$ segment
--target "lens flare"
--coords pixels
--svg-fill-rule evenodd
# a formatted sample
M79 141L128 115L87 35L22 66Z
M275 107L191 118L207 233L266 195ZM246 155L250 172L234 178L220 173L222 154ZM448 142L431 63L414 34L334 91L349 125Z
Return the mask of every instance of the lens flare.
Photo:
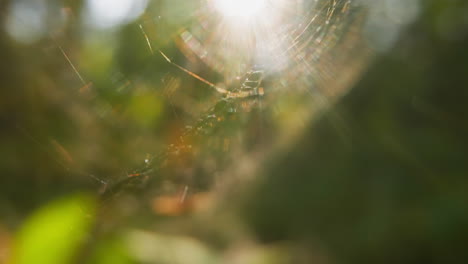
M262 9L266 8L266 4L267 0L214 0L214 5L217 10L223 15L227 17L233 18L237 18L248 19L256 16Z

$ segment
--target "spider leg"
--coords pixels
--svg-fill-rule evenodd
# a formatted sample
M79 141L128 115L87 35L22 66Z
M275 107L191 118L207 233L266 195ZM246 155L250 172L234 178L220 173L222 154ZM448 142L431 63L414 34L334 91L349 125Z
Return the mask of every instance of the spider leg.
M217 92L226 96L226 98L245 98L253 96L263 95L263 90L258 91L259 86L263 78L263 71L253 71L248 73L253 74L261 73L261 76L259 80L250 80L248 79L243 83L242 88L256 88L254 89L250 89L244 90L244 89L237 91L230 91L224 88L217 86L211 82L181 66L171 60L165 53L158 49L159 52L166 61L196 79L206 84L217 91ZM251 83L256 84L255 87L251 87L246 84Z
M227 90L218 86L196 74L181 66L173 62L172 61L169 57L160 50L158 50L165 60L169 63L173 65L181 70L186 73L200 81L208 85L212 88L216 90L218 92L222 94L227 94L231 93Z

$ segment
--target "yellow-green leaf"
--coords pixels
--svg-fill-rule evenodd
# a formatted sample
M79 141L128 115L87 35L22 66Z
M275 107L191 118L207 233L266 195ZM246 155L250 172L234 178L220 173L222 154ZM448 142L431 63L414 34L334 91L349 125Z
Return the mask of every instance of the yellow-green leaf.
M95 208L95 201L91 197L83 195L77 195L54 201L40 208L28 218L20 228L15 238L10 264L31 264L35 263L54 264L62 264L69 263L76 255L78 249L86 235L94 218Z

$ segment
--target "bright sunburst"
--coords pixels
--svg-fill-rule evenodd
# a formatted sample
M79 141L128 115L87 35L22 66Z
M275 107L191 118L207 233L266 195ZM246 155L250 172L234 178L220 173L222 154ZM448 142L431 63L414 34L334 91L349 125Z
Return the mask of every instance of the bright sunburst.
M266 8L266 4L267 0L213 0L215 8L223 15L227 17L232 18L239 19L237 18L248 19L253 18L265 8Z

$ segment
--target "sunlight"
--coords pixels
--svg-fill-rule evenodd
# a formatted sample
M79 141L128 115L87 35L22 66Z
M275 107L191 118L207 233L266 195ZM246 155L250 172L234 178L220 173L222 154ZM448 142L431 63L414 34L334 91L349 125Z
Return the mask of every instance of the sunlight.
M132 21L143 13L148 3L148 0L87 0L87 11L85 19L92 23L96 27L105 29L115 27Z
M303 0L206 0L208 15L214 24L214 29L209 42L206 42L206 49L214 53L216 50L216 55L224 61L216 65L212 64L213 68L222 68L226 79L234 78L243 72L247 71L246 67L250 67L256 63L268 64L268 69L280 69L278 61L288 61L284 57L287 52L280 52L280 50L284 50L288 44L284 35L285 31L291 23L291 21L296 21L296 17L291 15L296 13ZM200 51L199 47L192 47L202 54L205 51ZM271 63L274 59L275 63Z
M33 43L43 37L47 30L47 25L46 21L47 15L47 2L43 0L44 1L16 1L12 2L11 8L6 20L5 23L6 30L11 37L17 41L27 44Z
M267 0L214 0L214 4L217 10L222 14L227 17L234 18L240 18L247 19L254 18L262 9L266 8Z

